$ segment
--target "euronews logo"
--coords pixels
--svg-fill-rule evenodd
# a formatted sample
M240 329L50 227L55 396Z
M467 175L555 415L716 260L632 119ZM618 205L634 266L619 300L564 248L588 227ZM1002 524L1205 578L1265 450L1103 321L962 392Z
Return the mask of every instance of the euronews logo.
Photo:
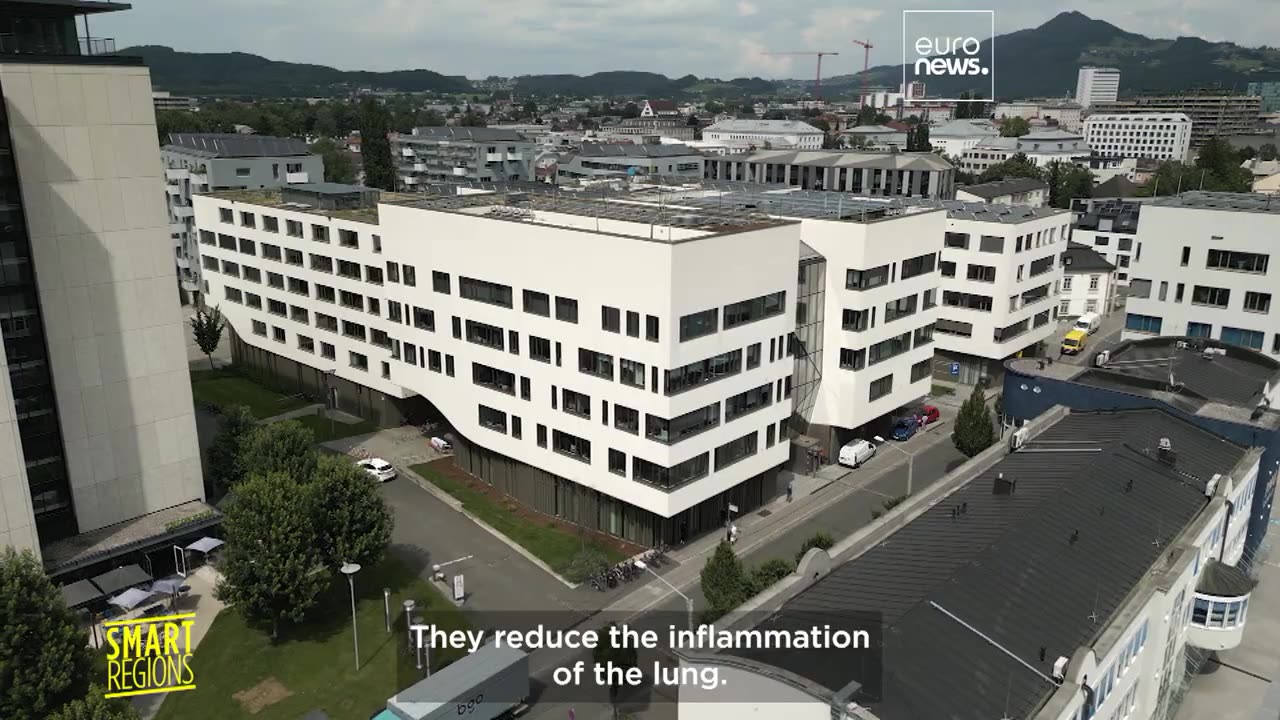
M923 37L917 39L914 46L918 58L914 64L914 72L916 76L984 76L990 74L990 68L983 66L981 59L982 45L980 40L972 36L964 37L931 38Z

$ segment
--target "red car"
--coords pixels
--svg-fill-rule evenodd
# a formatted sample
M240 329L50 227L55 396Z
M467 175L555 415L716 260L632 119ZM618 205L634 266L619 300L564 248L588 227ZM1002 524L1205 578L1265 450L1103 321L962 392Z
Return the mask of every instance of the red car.
M924 417L926 425L936 422L940 419L940 411L936 406L930 405L923 405L916 409L914 413L916 417Z

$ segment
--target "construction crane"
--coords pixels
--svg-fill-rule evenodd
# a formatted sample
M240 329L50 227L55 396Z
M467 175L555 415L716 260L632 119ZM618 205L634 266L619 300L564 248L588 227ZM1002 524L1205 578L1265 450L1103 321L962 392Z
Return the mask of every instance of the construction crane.
M860 102L860 110L866 104L867 85L868 87L869 56L870 50L875 46L869 41L863 41L855 39L851 42L864 48L864 68L861 79Z
M817 51L792 51L790 52L765 52L764 55L776 56L791 55L816 55L817 61L814 97L818 100L822 100L821 91L821 73L823 57L827 55L839 55L839 52Z

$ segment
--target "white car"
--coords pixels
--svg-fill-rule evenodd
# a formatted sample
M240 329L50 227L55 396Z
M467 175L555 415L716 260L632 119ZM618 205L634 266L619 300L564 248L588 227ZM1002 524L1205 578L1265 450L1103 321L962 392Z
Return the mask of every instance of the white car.
M373 478L381 482L387 482L397 477L397 471L390 463L378 458L369 458L355 463Z
M876 446L867 440L858 439L853 441L841 448L838 459L839 464L855 468L859 467L867 460L875 456L876 452Z

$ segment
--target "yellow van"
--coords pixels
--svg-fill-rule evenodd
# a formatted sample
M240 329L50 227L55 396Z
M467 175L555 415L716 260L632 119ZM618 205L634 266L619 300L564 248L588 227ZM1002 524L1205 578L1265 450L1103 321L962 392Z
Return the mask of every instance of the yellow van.
M1082 329L1073 329L1064 336L1061 345L1061 352L1065 354L1076 354L1084 350L1087 341L1088 335L1087 331Z

